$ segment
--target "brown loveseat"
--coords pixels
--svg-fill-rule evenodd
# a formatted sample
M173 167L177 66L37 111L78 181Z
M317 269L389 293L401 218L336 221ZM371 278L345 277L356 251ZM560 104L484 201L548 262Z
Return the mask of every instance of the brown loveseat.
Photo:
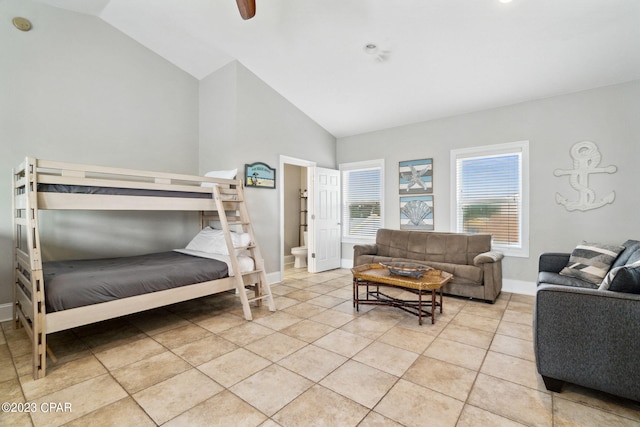
M502 253L491 250L491 234L477 234L473 235L454 233L409 231L401 230L379 229L376 238L376 244L354 246L354 266L384 261L405 262L416 262L454 274L452 281L443 287L443 291L448 294L479 299L493 303L501 292L502 284Z

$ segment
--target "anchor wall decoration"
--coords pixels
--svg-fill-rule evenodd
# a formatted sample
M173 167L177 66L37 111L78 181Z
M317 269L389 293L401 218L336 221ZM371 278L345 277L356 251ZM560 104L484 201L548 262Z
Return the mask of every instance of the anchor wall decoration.
M556 202L564 206L569 211L579 210L582 211L598 208L611 203L615 200L615 193L614 191L599 199L596 198L595 191L589 187L589 175L599 173L607 173L611 174L617 172L617 167L613 165L605 167L598 167L601 160L601 155L596 144L590 141L582 141L573 145L570 151L574 168L569 170L557 169L553 172L555 176L560 176L569 175L570 184L575 190L579 192L579 196L577 200L572 201L556 192Z

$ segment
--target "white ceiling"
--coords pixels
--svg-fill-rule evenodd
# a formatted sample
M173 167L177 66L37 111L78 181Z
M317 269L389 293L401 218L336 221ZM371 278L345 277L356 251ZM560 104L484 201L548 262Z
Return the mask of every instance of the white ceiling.
M506 5L494 0L258 0L256 17L244 22L240 17L234 0L39 0L47 4L97 16L200 80L235 58L337 138L341 137L613 84L640 79L640 0L514 0ZM366 43L375 43L385 52L383 61L363 51Z

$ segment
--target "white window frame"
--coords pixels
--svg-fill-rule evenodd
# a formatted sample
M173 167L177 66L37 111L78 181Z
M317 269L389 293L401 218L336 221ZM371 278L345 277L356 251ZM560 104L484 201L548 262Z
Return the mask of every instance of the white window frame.
M384 221L385 193L384 189L385 185L385 176L384 159L373 160L345 163L339 165L339 169L341 173L341 179L342 185L347 182L345 179L345 172L379 168L380 172L380 228L384 228ZM369 238L346 235L349 229L348 224L344 223L345 215L345 207L347 204L346 196L342 190L342 196L341 217L343 221L342 228L342 243L368 243L375 242L375 236Z
M505 256L520 257L529 257L529 251L529 141L519 141L507 143L451 150L450 160L451 186L451 197L450 222L452 231L457 232L461 232L458 228L458 194L457 171L457 160L467 158L499 156L497 155L517 154L521 154L521 215L520 246L518 247L511 245L503 245L492 243L492 249L502 252Z

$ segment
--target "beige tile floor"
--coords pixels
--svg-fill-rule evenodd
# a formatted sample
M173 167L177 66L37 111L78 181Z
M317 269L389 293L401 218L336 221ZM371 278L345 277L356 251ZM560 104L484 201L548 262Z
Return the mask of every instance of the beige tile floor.
M10 321L3 324L0 340L0 395L3 401L35 403L35 413L0 413L1 426L215 426L523 426L640 426L640 404L569 385L561 394L547 392L536 370L532 346L532 297L503 293L495 304L445 297L444 314L436 316L436 323L419 326L415 317L396 308L367 306L355 313L351 300L351 277L348 269L312 275L291 268L282 283L273 286L278 312L254 309L254 322L245 322L237 297L231 294L218 295L50 335L49 344L58 358L44 379L34 381L31 376L30 346L24 330L14 330Z

